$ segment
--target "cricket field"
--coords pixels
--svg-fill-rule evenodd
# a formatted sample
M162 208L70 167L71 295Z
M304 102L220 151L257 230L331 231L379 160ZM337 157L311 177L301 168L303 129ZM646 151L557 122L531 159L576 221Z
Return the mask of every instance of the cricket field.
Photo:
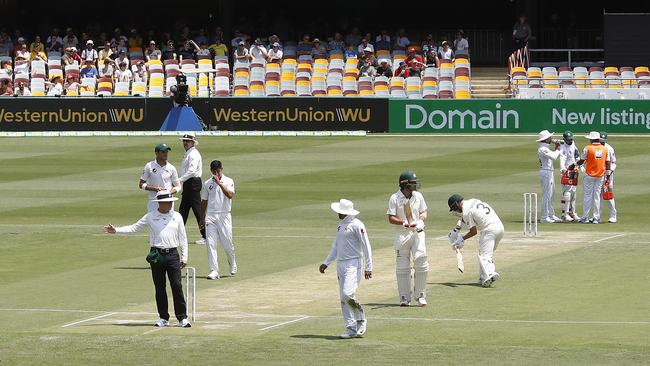
M102 234L103 224L125 225L135 222L145 213L147 196L137 185L144 164L154 158L154 145L163 141L171 146L170 160L179 170L184 148L176 137L36 137L0 139L0 325L0 365L347 365L637 365L650 363L650 138L609 136L618 158L615 192L619 215L617 224L539 224L539 236L529 239L522 234L523 192L540 192L535 138L530 136L409 136L372 135L352 137L202 137L199 144L206 179L210 160L219 159L236 184L233 218L239 273L216 281L204 279L208 272L205 246L189 244L189 265L197 268L197 318L191 329L152 327L157 318L150 271L146 261L148 235L118 236ZM397 176L409 168L417 172L429 210L426 232L430 266L428 307L398 307L391 225L386 220L388 196L397 190ZM317 268L329 251L338 220L328 205L344 197L353 201L368 229L375 260L373 279L362 281L358 295L370 321L363 339L339 340L342 329L335 267L321 275ZM507 231L495 254L495 262L502 279L491 288L478 288L477 239L468 240L464 248L466 273L458 273L455 257L445 236L457 220L449 215L446 200L453 193L485 200L498 212ZM192 215L186 226L191 243L200 237ZM555 209L559 215L559 180L556 176ZM578 213L582 212L582 186L578 186ZM222 268L227 268L224 252L219 250ZM580 148L587 141L577 136ZM603 221L609 217L605 207Z

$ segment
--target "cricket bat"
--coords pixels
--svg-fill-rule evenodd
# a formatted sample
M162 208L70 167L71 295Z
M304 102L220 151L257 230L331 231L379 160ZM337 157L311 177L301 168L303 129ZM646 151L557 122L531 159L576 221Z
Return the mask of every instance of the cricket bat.
M457 262L457 266L458 270L462 273L464 273L464 265L462 253L460 249L458 248L454 248L454 251L456 256ZM460 231L462 223L462 220L459 220L453 230L458 233Z
M410 205L410 201L408 202L406 202L404 206L404 210L407 222L409 225L410 227L413 220L413 216L412 209Z

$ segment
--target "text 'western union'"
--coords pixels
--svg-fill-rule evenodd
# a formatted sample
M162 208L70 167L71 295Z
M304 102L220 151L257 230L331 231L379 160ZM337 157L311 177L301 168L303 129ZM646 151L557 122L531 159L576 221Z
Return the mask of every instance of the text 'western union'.
M91 123L114 122L119 123L123 122L130 123L138 123L144 121L144 108L116 108L101 112L87 111L84 107L79 111L68 109L60 109L52 111L32 111L25 109L22 111L6 111L3 107L0 111L0 122L27 123Z
M214 116L217 122L364 122L368 122L371 117L371 108L336 108L335 110L327 111L314 110L314 108L310 107L304 111L298 108L288 108L281 110L257 110L253 108L241 111L233 111L232 108L213 108Z

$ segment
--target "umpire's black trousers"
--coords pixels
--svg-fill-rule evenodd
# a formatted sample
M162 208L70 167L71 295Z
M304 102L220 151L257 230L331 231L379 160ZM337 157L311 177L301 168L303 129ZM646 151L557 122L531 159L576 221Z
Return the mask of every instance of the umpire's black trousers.
M190 209L192 209L198 225L199 224L200 216L201 199L200 194L202 187L202 182L200 178L191 178L183 183L182 198L179 211L186 225ZM199 228L202 238L205 238L205 229Z
M169 279L173 297L175 317L180 321L187 318L186 304L182 287L182 278L179 254L176 248L166 250L158 249L165 258L164 264L154 263L150 263L152 276L155 287L155 295L158 312L161 319L169 320L168 304L168 300L166 288L166 275Z

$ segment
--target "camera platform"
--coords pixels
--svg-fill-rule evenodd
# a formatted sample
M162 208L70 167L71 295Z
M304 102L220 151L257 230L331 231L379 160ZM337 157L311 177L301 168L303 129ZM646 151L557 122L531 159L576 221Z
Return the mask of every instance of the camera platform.
M178 106L172 108L161 126L160 131L203 131L202 124L192 107L186 106Z

